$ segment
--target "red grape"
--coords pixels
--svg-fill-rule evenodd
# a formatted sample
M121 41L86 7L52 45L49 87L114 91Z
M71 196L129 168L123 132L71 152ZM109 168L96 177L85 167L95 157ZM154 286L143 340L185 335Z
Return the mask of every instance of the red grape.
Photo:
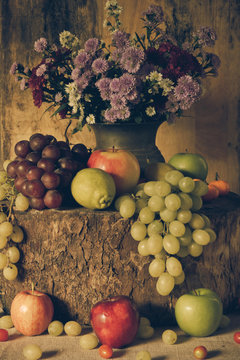
M12 178L16 178L17 176L16 169L16 165L17 165L19 161L18 160L14 160L10 162L7 167L7 172L8 176Z
M59 164L62 169L68 170L72 172L75 172L83 168L83 165L76 161L76 160L66 157L62 158L61 157L58 161Z
M26 181L26 178L24 177L17 177L16 179L15 177L14 185L18 192L22 192L22 186L25 181Z
M196 348L195 346L193 353L195 358L198 359L206 359L208 353L206 347L204 346L197 346Z
M35 164L38 164L36 163L40 160L41 156L41 153L36 151L35 151L28 153L26 157L26 160L28 160Z
M25 158L26 156L30 151L30 144L28 140L22 140L18 142L17 142L14 149L16 155L20 157Z
M39 198L31 197L33 198L29 198L29 203L31 208L38 210L42 210L46 207L45 206L43 198Z
M51 172L54 171L55 167L55 161L54 163L53 159L46 158L42 158L38 161L37 166L37 167L41 168L45 171L47 172Z
M60 150L57 145L52 144L48 144L50 145L45 146L43 150L42 151L42 158L49 158L54 160L55 162L58 158L59 159L61 152L60 154Z
M55 190L48 190L45 195L43 199L44 201L45 206L49 208L57 208L61 206L62 202L62 196L59 191Z
M60 149L69 150L70 150L70 147L68 143L64 141L57 141L57 145Z
M8 331L5 329L0 329L0 342L3 342L8 340Z
M39 133L36 133L31 136L29 142L30 140L30 148L34 151L40 151L45 147L47 143L46 139L44 135Z
M73 177L73 175L71 171L64 169L59 168L55 170L55 174L56 173L60 175L60 183L59 187L65 187L69 185Z
M41 180L43 184L46 188L47 189L55 189L59 186L60 182L60 175L54 172L46 172L42 175Z
M45 135L46 145L51 144L56 144L57 142L56 138L52 135Z
M21 186L20 191L24 196L28 196L27 191L27 186L28 180L26 179L22 182Z
M44 195L46 190L43 184L40 180L36 179L32 179L34 180L27 180L26 191L26 192L29 197L33 197L40 198Z
M71 149L74 158L79 161L84 162L86 163L90 155L90 154L87 148L84 144L76 144L72 147L72 151Z
M23 161L19 161L16 165L15 168L17 175L17 176L21 177L25 177L28 170L33 164L30 161L26 160L21 160Z
M44 170L43 169L36 166L33 166L29 168L26 174L26 177L28 180L39 179L37 180L41 179L42 175L44 174Z

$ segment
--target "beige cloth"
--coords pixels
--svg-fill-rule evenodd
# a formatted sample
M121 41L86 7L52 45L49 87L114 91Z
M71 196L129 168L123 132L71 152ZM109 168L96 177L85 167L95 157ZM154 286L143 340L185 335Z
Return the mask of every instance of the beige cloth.
M151 353L152 360L194 360L193 351L196 346L203 345L208 349L208 359L221 360L240 360L240 344L236 344L233 339L233 335L235 331L240 331L240 313L230 315L231 323L227 329L220 329L212 336L204 338L195 338L185 335L177 328L173 329L178 333L178 340L176 344L172 345L166 345L162 342L161 335L164 329L156 329L153 338L146 340L137 340L130 346L124 349L114 349L113 360L135 360L138 352L142 350L147 350ZM60 360L98 360L102 359L99 354L97 348L92 350L82 350L79 344L79 337L70 337L66 335L62 335L58 337L53 337L46 334L33 337L27 337L20 334L13 328L9 330L9 341L0 343L0 360L24 360L22 353L23 346L30 343L36 343L41 347L43 354L41 359ZM87 329L83 329L82 334L86 333Z

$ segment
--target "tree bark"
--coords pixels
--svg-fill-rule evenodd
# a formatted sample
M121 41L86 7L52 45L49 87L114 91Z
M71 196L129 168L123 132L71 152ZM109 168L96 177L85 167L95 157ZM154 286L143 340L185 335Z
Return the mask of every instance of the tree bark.
M132 220L125 220L115 211L93 211L83 208L42 210L44 211L31 210L27 212L16 212L15 216L18 223L25 231L25 239L19 246L21 253L21 259L19 263L19 276L17 280L9 282L0 277L0 289L6 293L2 297L3 306L9 311L12 299L20 291L31 287L31 282L34 282L36 289L48 293L54 302L55 312L55 318L64 321L75 318L83 324L89 324L89 316L91 307L98 301L111 295L124 294L133 298L142 314L149 317L153 324L163 324L169 322L173 319L172 312L176 299L182 294L189 290L200 287L210 288L218 293L223 302L225 311L231 309L234 305L236 297L240 295L240 272L239 268L240 258L240 197L232 193L227 196L216 200L203 207L202 212L208 215L217 234L217 240L205 247L202 255L198 258L187 257L181 260L186 274L186 281L181 285L176 286L171 296L161 297L156 290L156 279L150 277L148 273L148 266L152 257L143 257L137 253L137 242L130 236L130 228Z

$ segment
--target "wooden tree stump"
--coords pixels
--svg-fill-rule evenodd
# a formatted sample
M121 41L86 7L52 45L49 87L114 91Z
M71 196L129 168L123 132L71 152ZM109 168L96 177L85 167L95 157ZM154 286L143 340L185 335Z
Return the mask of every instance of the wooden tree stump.
M19 276L17 280L10 282L0 276L0 289L6 293L2 298L4 307L9 311L12 299L22 289L31 288L31 282L35 283L36 289L46 292L52 297L55 307L55 318L65 321L69 319L77 319L83 324L89 324L89 315L92 305L96 302L111 295L124 294L133 298L142 314L149 317L153 324L171 322L173 306L178 296L193 288L202 287L207 287L216 291L222 299L225 310L232 308L236 297L240 295L240 197L231 192L227 197L220 198L205 206L202 210L210 218L217 235L217 240L205 247L202 255L198 258L187 257L181 260L187 277L183 285L176 286L171 296L161 297L156 290L156 279L150 277L148 273L148 266L152 257L143 257L136 252L138 243L131 238L130 231L131 220L122 219L117 211L93 211L82 208L51 210L20 212L15 213L18 224L25 230L25 239L19 246L21 253L21 260L19 264Z

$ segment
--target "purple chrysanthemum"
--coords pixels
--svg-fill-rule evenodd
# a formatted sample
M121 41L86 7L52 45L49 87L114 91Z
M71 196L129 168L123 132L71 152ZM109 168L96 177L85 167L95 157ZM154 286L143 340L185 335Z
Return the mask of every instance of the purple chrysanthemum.
M91 71L87 71L83 73L79 78L75 80L75 82L78 88L79 92L81 92L88 86L92 76L92 72Z
M128 94L129 93L134 89L135 89L136 83L136 79L133 75L126 73L119 78L121 89L124 94Z
M100 43L99 39L95 38L92 38L88 39L85 43L85 44L84 48L86 52L91 54L95 54L98 49L99 49Z
M84 51L80 51L74 60L74 62L75 66L81 68L85 67L87 63L88 63L90 59L90 55L86 52Z
M125 97L123 95L119 94L112 94L110 98L111 100L110 102L113 109L118 110L124 109L126 105L127 101Z
M42 64L37 68L36 72L36 76L40 77L44 75L47 69L46 64Z
M102 74L106 72L108 70L109 66L108 61L106 59L98 58L93 61L92 66L93 71L97 74Z
M213 47L217 38L215 31L212 28L208 27L200 27L196 33L196 34L198 38L198 42L203 46Z
M115 32L114 32L112 37L112 41L114 46L119 49L125 48L130 46L130 42L129 40L130 34L127 33L119 30Z
M107 78L102 78L96 82L96 86L98 89L103 100L109 100L110 98L110 85L111 79Z
M115 78L111 80L110 84L110 88L111 92L113 92L117 93L121 91L121 83L119 78Z
M174 95L177 101L179 101L179 105L182 110L186 110L189 109L194 102L197 101L200 96L201 92L201 89L199 83L192 78L191 76L187 75L180 78L179 79L176 87L174 90Z
M131 114L129 109L126 105L124 108L117 110L116 114L117 118L121 120L125 120L129 118Z
M145 57L144 52L143 50L133 47L128 47L124 52L120 61L122 68L130 73L135 73L139 70L142 63Z
M34 45L34 49L35 51L40 53L44 52L44 51L47 47L47 42L46 38L40 38L39 40L35 41Z
M76 80L81 76L81 70L78 68L74 68L71 74L71 79L75 81Z
M104 121L106 122L115 123L117 120L117 110L110 108L111 109L107 109L104 113Z

